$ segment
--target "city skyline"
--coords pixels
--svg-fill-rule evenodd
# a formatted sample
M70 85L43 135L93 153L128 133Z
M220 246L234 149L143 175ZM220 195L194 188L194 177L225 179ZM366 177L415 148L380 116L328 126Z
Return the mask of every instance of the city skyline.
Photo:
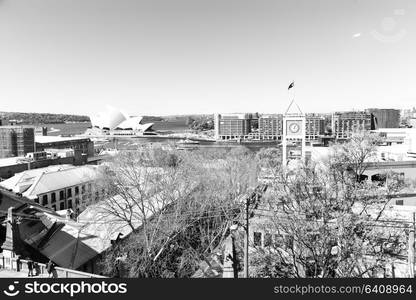
M412 81L416 76L416 41L414 29L416 25L416 3L412 1L380 1L366 0L336 1L323 0L311 2L306 0L286 1L139 1L121 0L57 1L39 0L35 3L21 0L2 0L0 5L0 37L5 42L0 51L0 111L66 113L90 115L100 110L100 106L108 104L136 115L162 115L207 114L218 112L241 112L284 113L290 101L287 86L294 79L295 85L296 101L304 112L329 112L373 108L412 108L416 99L416 87Z

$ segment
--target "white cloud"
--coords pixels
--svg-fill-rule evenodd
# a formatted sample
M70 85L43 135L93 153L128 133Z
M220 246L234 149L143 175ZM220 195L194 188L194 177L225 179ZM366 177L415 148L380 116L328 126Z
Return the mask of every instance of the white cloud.
M361 36L361 33L356 33L351 37L353 38L357 38Z

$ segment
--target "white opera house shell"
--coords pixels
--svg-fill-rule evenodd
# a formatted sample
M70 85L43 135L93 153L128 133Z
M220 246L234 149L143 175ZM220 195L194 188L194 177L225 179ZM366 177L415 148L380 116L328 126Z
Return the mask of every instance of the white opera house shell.
M105 131L109 131L118 132L122 133L122 131L133 131L137 133L143 133L152 131L153 123L141 124L143 117L131 117L117 109L111 107L107 107L105 111L101 112L94 116L90 116L92 127L98 129Z

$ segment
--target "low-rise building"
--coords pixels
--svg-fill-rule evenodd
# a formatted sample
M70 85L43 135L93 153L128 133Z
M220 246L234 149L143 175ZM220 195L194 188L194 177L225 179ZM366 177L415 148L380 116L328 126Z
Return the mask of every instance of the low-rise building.
M0 182L0 187L12 191L45 207L55 210L73 209L75 211L82 211L88 204L99 200L103 191L98 191L93 188L94 181L97 177L97 166L85 166L59 165L25 171L17 174L6 180Z
M80 151L84 155L90 157L94 156L94 144L90 138L80 137L72 137L50 136L35 136L36 147L36 151L42 151L46 149L67 149L69 148L74 150L75 152Z

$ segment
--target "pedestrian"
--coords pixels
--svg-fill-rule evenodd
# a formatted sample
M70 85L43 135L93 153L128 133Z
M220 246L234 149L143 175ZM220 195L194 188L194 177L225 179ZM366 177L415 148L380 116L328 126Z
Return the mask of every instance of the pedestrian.
M31 258L27 258L28 275L28 277L30 277L34 276L33 273L34 263L32 259Z
M34 262L33 267L35 271L35 276L38 276L40 273L40 268L38 263L36 262Z
M55 266L55 265L50 259L49 262L47 264L47 271L49 275L48 278L49 276L49 278L54 276Z

